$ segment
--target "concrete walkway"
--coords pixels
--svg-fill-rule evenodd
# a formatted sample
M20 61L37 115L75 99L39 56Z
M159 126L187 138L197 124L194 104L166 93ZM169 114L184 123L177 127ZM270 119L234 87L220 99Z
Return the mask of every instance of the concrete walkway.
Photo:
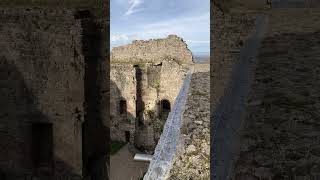
M128 144L127 144L114 155L111 156L110 163L110 179L113 180L139 180L147 170L149 163L145 162L141 162L135 161L133 160L134 154L130 153L128 148Z

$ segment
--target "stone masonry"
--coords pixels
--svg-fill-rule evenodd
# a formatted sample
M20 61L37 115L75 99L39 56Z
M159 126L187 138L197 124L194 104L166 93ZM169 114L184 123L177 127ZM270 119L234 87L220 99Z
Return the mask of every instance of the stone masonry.
M270 20L270 24L267 35L263 41L258 53L253 86L246 105L246 113L241 131L239 132L240 138L239 156L234 166L232 179L242 180L243 179L268 179L272 180L281 179L285 180L294 179L320 179L319 112L319 93L320 85L319 81L320 63L319 55L320 24L319 18L320 12L319 8L310 9L298 8L281 8L272 10L267 13Z
M120 62L135 63L144 62L161 63L165 59L173 59L178 62L183 63L192 63L193 58L191 51L187 48L187 44L183 42L182 38L175 35L170 35L164 39L155 39L147 41L139 40L133 41L133 43L128 45L113 48L111 55L111 62Z
M172 180L189 179L209 179L210 173L210 104L210 76L209 72L210 64L195 64L193 67L195 72L193 72L184 113L182 119L182 125L178 149L177 153L176 153L173 165L170 171L168 179Z
M211 137L214 137L216 132L214 128L218 125L218 119L212 115L221 107L222 101L230 89L227 88L232 79L232 73L234 69L239 62L240 56L240 50L243 46L250 33L254 30L257 13L253 10L242 11L246 7L241 8L233 3L236 3L231 0L222 2L226 3L228 4L218 5L223 1L217 1L211 0L211 11L213 15L211 18L211 32L212 36L211 41L211 51L210 74L210 91L211 95L210 100L210 107L211 113L210 128ZM222 167L226 165L227 161L223 161L223 156L216 157L218 148L222 149L222 147L230 141L225 140L215 146L216 139L211 138L210 160L211 170L210 175L212 179L218 179L220 178L213 175L220 174L220 169L218 173L218 166ZM231 152L233 149L224 148L223 152ZM220 124L224 123L222 118ZM220 164L217 163L218 160Z
M173 107L175 99L178 94L187 71L188 64L192 63L192 54L182 39L174 35L171 35L164 39L145 41L135 41L131 44L124 46L114 48L111 53L111 92L113 92L113 96L111 99L111 136L112 140L123 141L129 141L137 147L151 153L154 149L161 134L163 125L170 110ZM123 115L121 112L121 100L126 111Z
M107 70L103 66L103 58L101 43L101 24L89 11L59 8L55 9L37 8L0 8L0 86L1 105L0 116L0 176L9 179L22 179L33 176L42 179L50 179L49 177L69 176L84 177L90 176L95 179L100 179L106 170L105 162L101 164L108 152L107 143L108 139L107 120L107 115L100 113L94 117L92 112L101 112L101 102L107 102L107 89L100 85ZM93 142L89 139L100 137L100 143ZM101 97L92 100L92 94L97 94ZM89 89L89 81L97 84ZM95 167L95 171L86 167L88 166ZM95 128L95 134L91 134Z

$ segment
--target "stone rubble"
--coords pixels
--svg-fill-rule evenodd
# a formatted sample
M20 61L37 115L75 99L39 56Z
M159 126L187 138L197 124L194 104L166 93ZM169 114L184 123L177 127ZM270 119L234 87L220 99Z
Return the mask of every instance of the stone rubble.
M210 158L210 132L209 128L210 124L210 108L209 104L210 102L210 95L209 91L210 87L209 64L195 64L194 67L194 72L192 78L185 111L183 117L183 121L181 137L181 145L175 159L175 162L171 170L169 179L209 179L210 171L209 156Z

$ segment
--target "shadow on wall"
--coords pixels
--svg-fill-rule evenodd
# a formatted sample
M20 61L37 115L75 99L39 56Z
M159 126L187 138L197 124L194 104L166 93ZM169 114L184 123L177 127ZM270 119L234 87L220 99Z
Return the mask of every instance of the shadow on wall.
M121 141L134 143L135 135L136 123L136 119L128 110L128 106L127 99L122 96L120 90L116 84L116 83L110 80L110 90L112 98L111 107L112 109L110 118L112 130L111 128L111 132L114 136L118 136L113 140L117 141ZM132 129L128 128L131 124L133 128ZM134 122L132 125L132 120Z
M6 58L2 56L0 59L0 102L1 103L0 114L0 180L12 180L24 178L35 177L42 179L53 179L56 173L55 168L64 170L58 174L66 174L63 176L74 177L79 177L79 176L70 172L74 172L73 168L68 163L61 161L58 157L54 157L53 149L52 124L49 122L48 117L38 110L36 106L37 100L33 93L28 89L23 77L15 65L8 62ZM50 133L42 130L47 130L51 131Z
M128 107L129 103L127 103L129 100L122 96L121 91L115 82L110 81L110 93L112 97L111 102L111 117L110 115L111 123L111 127L112 141L119 141L128 142L132 144L138 151L144 152L145 150L154 149L155 140L154 137L154 126L148 124L144 124L139 121L138 116L137 118L127 110L132 107ZM143 109L143 107L140 108Z
M108 92L107 82L108 74L106 70L107 66L103 51L103 44L102 25L97 23L90 11L79 11L75 16L76 18L81 19L81 25L83 30L82 39L82 49L85 60L85 76L84 80L85 102L84 106L86 114L85 115L85 121L82 126L83 142L82 141L83 147L82 155L83 161L83 174L85 178L89 178L97 180L104 180L108 179L109 154L110 130L108 126L109 119Z
M308 175L312 172L315 154L311 155L302 160L309 162L302 166L298 162L303 158L291 159L292 152L299 152L303 155L309 153L309 148L301 149L301 144L306 144L306 147L313 147L317 148L316 141L310 140L316 136L305 137L305 134L317 132L312 130L315 125L310 122L306 123L293 123L292 119L297 118L296 122L308 121L303 118L310 119L309 112L317 113L317 109L313 108L317 102L317 93L309 93L312 92L318 92L319 87L319 80L316 74L320 72L319 67L318 52L320 31L306 33L293 33L289 32L273 35L264 39L257 58L258 62L255 72L255 77L251 89L251 93L244 103L248 100L251 105L244 106L246 115L244 120L234 113L232 106L235 104L234 100L240 97L241 90L233 91L237 94L227 97L222 97L216 109L211 108L217 113L217 109L225 109L224 115L230 117L224 117L216 131L216 145L211 138L211 151L213 155L211 157L211 175L216 174L216 179L226 179L223 177L231 176L228 171L232 168L232 172L236 179L283 179L296 176L290 169L303 169L303 171L299 171L297 177L305 177L309 179ZM265 162L270 160L269 165L272 169L267 168L261 172L260 170L265 167ZM244 83L237 85L234 89L245 87ZM211 118L211 126L214 127L215 119ZM299 117L291 118L296 114L300 113ZM235 78L235 82L243 82L240 80ZM238 153L240 150L239 157L235 157ZM213 129L211 128L211 133L213 134ZM235 150L234 147L241 148ZM235 167L231 167L233 162ZM227 99L231 97L232 101ZM238 143L240 137L240 146ZM234 162L235 158L239 158ZM279 149L282 150L279 154Z
M139 65L135 65L136 75L136 109L136 113L137 121L136 128L137 128L143 125L144 123L143 111L144 111L145 104L142 99L142 91L143 87L142 82L142 75L143 71Z
M42 112L37 107L38 99L28 87L19 69L4 56L0 56L0 101L1 105L0 112L0 180L11 180L35 177L48 180L52 179L63 178L81 179L81 174L74 174L75 170L70 162L65 162L54 155L54 151L53 139L55 139L51 120ZM109 163L109 136L108 117L103 115L102 108L108 112L108 89L102 85L106 79L104 66L106 63L101 60L103 56L99 48L101 48L101 36L100 29L91 18L84 18L82 21L83 33L83 49L86 61L85 78L85 106L86 113L85 118L85 122L82 127L84 129L83 138L83 175L87 178L98 180L104 180L108 179L107 161ZM47 81L40 77L36 80ZM54 125L64 125L59 123Z
M135 139L136 133L135 129L137 121L133 114L127 110L131 108L128 102L129 100L122 96L121 91L117 85L114 81L110 80L110 92L111 96L110 103L110 114L112 140L111 147L111 156L113 156L110 161L111 166L110 169L110 179L139 179L144 172L141 172L141 162L133 162L134 154L139 151L133 147ZM129 147L129 156L126 151L122 151L119 153L120 149ZM122 141L128 143L133 143L129 146L123 146Z
M303 179L319 179L320 172L318 160L320 157L319 134L319 109L320 99L319 97L320 83L318 74L320 73L319 49L320 41L320 31L316 28L313 32L303 33L297 33L287 32L266 37L262 43L258 57L259 62L257 65L255 75L255 82L252 88L252 93L249 97L249 102L260 101L260 103L245 107L247 115L244 120L243 125L238 134L240 135L240 147L247 147L240 149L239 159L236 161L234 171L235 179L299 179L295 177ZM265 173L256 173L265 166L267 160L269 168L264 169ZM299 163L303 161L308 163ZM292 169L300 169L295 171Z

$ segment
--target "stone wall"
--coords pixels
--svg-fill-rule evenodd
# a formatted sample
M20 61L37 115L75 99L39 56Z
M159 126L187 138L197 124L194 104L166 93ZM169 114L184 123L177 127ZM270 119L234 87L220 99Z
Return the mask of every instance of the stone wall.
M3 74L3 92L1 100L2 106L7 108L1 110L2 117L1 122L2 127L1 144L6 148L1 148L1 169L7 172L18 173L31 170L33 166L32 163L32 149L31 124L35 122L45 122L53 124L54 163L57 168L66 169L72 169L72 173L81 174L81 149L75 144L81 144L81 140L79 137L81 134L81 122L83 118L83 109L82 105L84 101L83 81L84 75L84 61L80 44L81 40L81 26L80 22L74 19L73 12L68 10L60 10L46 11L22 9L1 9L1 60L1 64L5 69L7 65L11 69L7 74ZM9 75L8 79L5 78Z
M146 180L167 179L169 172L171 168L177 151L177 147L179 143L180 133L181 133L180 129L182 124L182 116L184 111L190 85L191 78L192 74L192 70L189 70L182 85L179 93L176 98L176 101L167 119L163 128L163 131L154 151L152 159L149 165L148 170L142 179Z
M88 120L89 108L93 104L87 103L90 92L86 86L89 79L101 82L101 73L106 72L101 66L103 54L99 53L101 44L88 32L94 30L99 33L102 27L88 11L77 12L71 9L19 8L0 8L1 21L0 26L0 50L1 85L1 106L5 108L0 109L0 170L6 173L7 178L13 179L17 176L21 178L25 174L41 174L42 170L34 167L33 133L33 123L44 123L51 124L52 128L52 154L53 169L49 170L49 176L70 175L82 176L84 165L82 157L84 146L89 145L97 149L94 145L86 143L82 138L82 128L84 120ZM90 149L87 156L94 154ZM88 43L95 48L94 53ZM106 121L107 117L101 118Z
M211 10L213 14L211 22L211 32L212 36L211 40L212 48L211 46L210 79L210 87L212 95L211 98L211 110L214 110L221 97L223 96L226 86L230 79L232 69L234 65L238 61L239 57L240 50L244 43L249 33L253 31L256 14L253 12L240 12L242 11L228 13L224 13L220 11L217 7L213 6Z
M167 100L170 104L171 109L174 105L175 99L179 92L185 76L187 71L186 67L180 65L173 61L163 61L161 65L146 64L145 68L145 72L143 77L144 81L142 88L142 95L143 109L142 116L143 126L140 126L137 130L137 134L136 145L141 146L151 151L154 149L159 139L162 132L162 128L165 122L167 115L162 112L162 107L161 100ZM157 72L157 78L151 78L154 74L153 75L146 73L152 71ZM148 79L153 79L149 82Z
M180 63L192 63L193 61L192 55L191 51L187 48L187 44L179 37L175 35L170 35L166 38L162 39L147 40L149 41L139 40L133 41L133 43L128 45L113 48L111 55L111 62L133 63L137 63L141 62L146 63L159 63L166 59L169 60L173 59Z
M175 180L182 179L210 179L210 130L210 90L210 85L209 64L195 64L192 76L184 113L182 117L182 124L179 142L172 167L169 174L169 179Z
M232 76L232 72L235 67L235 65L239 63L240 55L240 51L249 34L254 30L256 16L256 12L248 10L244 11L240 8L230 8L227 12L223 12L217 7L213 5L211 9L212 14L211 19L211 32L212 36L211 41L211 51L210 74L210 101L211 119L210 117L211 137L217 132L212 128L215 128L217 124L217 118L212 116L220 107L221 109L222 100L225 95L229 91L228 86L230 84ZM210 148L211 179L220 178L213 175L221 173L218 167L227 167L226 162L222 162L224 157L219 157L216 155L217 147L225 147L226 142L221 142L224 144L218 144L214 146L214 139L211 138ZM217 159L221 160L219 166L218 166ZM230 148L230 152L234 150ZM222 124L225 122L219 122ZM229 151L222 149L228 152Z
M243 45L249 33L253 30L255 18L255 14L251 14L243 12L235 12L224 14L216 8L211 11L214 11L214 17L215 21L211 21L211 26L215 28L211 28L211 34L213 34L213 38L211 40L212 44L211 53L212 60L210 69L212 78L211 79L211 87L213 88L224 87L228 83L228 79L230 76L232 68L239 58L240 49ZM214 93L213 100L216 101L224 90L215 89ZM212 106L216 103L211 103Z
M181 57L188 57L189 64L193 60L190 51L180 38L172 35L165 39L145 41L137 41L132 44L115 48L112 52L111 80L113 81L111 93L116 94L111 100L112 124L112 140L125 140L125 131L130 131L130 142L135 144L136 147L152 152L154 149L160 136L167 116L161 109L161 100L169 101L170 107L173 107L175 99L178 94L186 74L187 68L187 64L180 64L174 59L166 59L165 53L161 52L165 49L170 53L176 50L175 44L180 48L179 53L183 53ZM119 106L121 98L127 101L127 115L123 116L119 114ZM140 52L139 58L142 60L138 62L135 59ZM142 49L145 46L154 50ZM155 52L155 49L164 49L159 52ZM173 47L168 46L171 42ZM153 57L155 61L150 61ZM119 59L124 61L117 61Z
M318 74L320 71L319 59L320 55L319 42L320 35L319 30L320 20L320 9L311 9L285 8L283 9L275 9L269 12L269 24L268 32L262 42L261 46L258 50L257 60L252 87L246 105L246 114L244 117L242 127L239 132L240 139L239 156L234 166L232 179L319 179L320 175L319 161L320 157L319 134L319 107L319 95L320 83Z
M131 139L130 142L133 142L135 129L136 107L136 79L135 75L136 73L135 69L132 65L128 64L127 65L123 64L112 64L110 71L110 94L112 94L112 98L110 99L111 115L111 127L113 127L111 134L111 139L118 141L126 141L125 136L125 131L130 131L130 135ZM120 100L126 100L126 111L124 114L120 114Z
M187 72L188 67L186 66L181 66L176 63L173 61L167 61L162 63L161 75L160 80L160 89L159 98L160 100L165 99L169 100L172 107L174 104L175 98L176 98L180 90L186 74Z
M136 66L132 64L113 63L111 67L111 71L110 75L111 79L111 93L113 96L111 99L111 123L112 128L111 135L112 140L119 141L126 141L125 136L126 131L130 131L130 142L141 148L150 150L154 149L158 139L159 139L165 120L161 119L161 100L168 100L172 108L176 97L179 91L187 70L185 67L180 65L173 61L165 61L158 65L148 63ZM120 100L126 100L126 114L120 114Z
M36 7L45 8L53 8L62 9L60 8L66 9L64 8L79 10L89 10L93 13L101 17L102 13L105 13L108 9L109 11L109 0L104 1L98 0L89 0L91 1L85 0L31 0L33 1L27 0L2 0L0 3L0 7L10 7L8 8L15 7L32 8Z

